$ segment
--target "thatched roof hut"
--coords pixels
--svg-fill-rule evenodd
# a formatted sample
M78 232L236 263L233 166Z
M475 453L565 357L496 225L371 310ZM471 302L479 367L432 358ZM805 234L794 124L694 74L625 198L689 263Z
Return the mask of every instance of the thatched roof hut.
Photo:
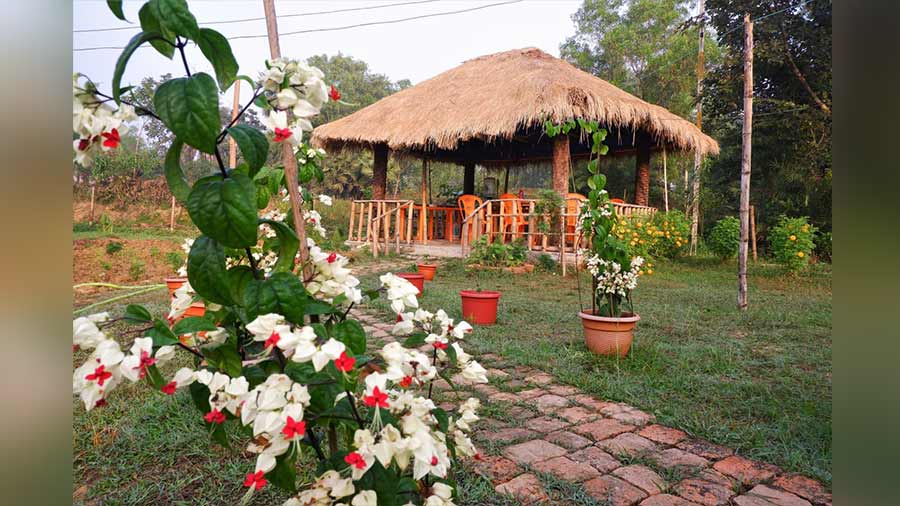
M610 132L608 142L611 155L636 154L638 161L637 190L649 185L649 152L664 147L670 151L699 151L702 155L719 153L718 144L688 121L658 106L646 102L608 83L536 48L526 48L482 56L387 97L348 116L316 128L312 138L313 143L330 151L372 149L375 153L375 198L384 198L380 163L386 163L388 150L401 155L458 163L474 170L474 165L506 165L553 159L555 168L561 162L554 159L554 142L541 135L544 120L559 122L577 118L596 120ZM574 135L564 164L568 173L568 157L586 156L589 147ZM646 192L637 191L635 197L639 204L646 205ZM567 177L554 171L554 179L565 185Z

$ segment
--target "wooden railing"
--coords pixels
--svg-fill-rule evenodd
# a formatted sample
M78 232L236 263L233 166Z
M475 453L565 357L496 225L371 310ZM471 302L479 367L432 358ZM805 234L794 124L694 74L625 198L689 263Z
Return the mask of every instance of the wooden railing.
M383 237L384 243L384 253L390 253L391 236L395 242L395 252L399 253L401 237L405 237L407 244L411 243L412 227L412 213L414 205L412 200L407 201L395 201L393 208L387 205L381 206L381 213L371 217L367 226L369 240L368 243L371 247L373 256L377 258L379 253L379 243ZM392 219L393 217L393 234L391 231ZM408 213L405 220L403 213Z

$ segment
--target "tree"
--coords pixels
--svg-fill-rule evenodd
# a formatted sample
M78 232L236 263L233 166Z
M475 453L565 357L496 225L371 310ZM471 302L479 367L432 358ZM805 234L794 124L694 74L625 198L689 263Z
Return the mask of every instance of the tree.
M794 0L706 0L710 21L720 36L719 44L726 49L726 57L711 69L705 82L707 92L704 98L707 125L722 147L722 153L711 161L705 177L709 190L722 197L704 201L704 218L709 220L736 213L739 175L737 169L740 151L742 73L741 68L742 39L741 20L745 11L759 21L754 24L754 97L753 178L751 191L761 233L781 215L810 216L813 224L826 231L831 230L831 1L819 0L797 6Z

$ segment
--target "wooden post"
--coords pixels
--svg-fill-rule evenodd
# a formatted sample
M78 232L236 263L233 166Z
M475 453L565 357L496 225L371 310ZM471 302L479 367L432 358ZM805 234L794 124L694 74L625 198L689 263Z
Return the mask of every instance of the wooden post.
M475 194L474 186L475 188L475 164L471 162L464 164L464 177L463 194Z
M174 230L175 219L176 205L176 200L174 196L172 196L171 199L170 217L169 228L170 232Z
M559 135L553 138L552 189L559 194L564 200L568 192L568 186L570 159L570 145L568 135Z
M231 120L234 121L237 116L240 109L240 87L241 79L236 79L233 86L234 90L232 113ZM237 166L237 149L235 139L229 135L229 159L230 167L233 168Z
M362 241L362 228L364 224L364 220L366 213L366 203L359 203L358 208L359 206L359 211L360 215L357 221L357 226L356 241ZM368 239L368 237L365 238Z
M567 205L564 199L560 215L561 216L560 223L560 255L559 260L561 264L562 268L562 276L566 276L565 253L565 241L566 219Z
M663 147L663 175L664 197L664 208L666 213L669 212L668 191L667 166L667 160L666 149L667 148Z
M297 162L291 145L285 141L283 145L282 162L284 166L284 174L288 189L295 232L300 244L299 252L301 263L305 263L308 258L308 249L305 228L305 222L302 217L301 207L302 201L298 186L298 175ZM272 59L281 57L278 35L277 20L275 11L274 0L263 0L270 51Z
M504 188L503 193L508 193L509 175L510 170L509 166L506 166L505 170L504 183Z
M696 254L698 242L699 209L700 189L700 173L702 166L702 157L699 149L695 149L694 156L693 178L690 198L690 202L687 207L687 214L691 224L690 233L691 237L689 250L691 255ZM698 0L699 23L697 76L696 123L698 130L702 130L702 86L705 70L704 48L705 42L705 0ZM687 184L687 171L684 178Z
M751 235L752 255L754 262L758 260L757 251L757 238L756 233L755 210L755 206L750 205L750 231Z
M407 205L406 240L407 244L410 244L412 240L411 233L412 235L413 210L414 205L412 201L409 201Z
M421 189L422 208L420 214L420 222L419 239L423 244L427 244L427 208L428 186L428 163L426 159L422 159Z
M93 226L94 222L94 218L95 198L95 184L92 183L91 186L90 207L89 212L89 225Z
M355 201L351 201L350 207L350 211L348 231L348 240L353 240L354 225L355 213L355 209L356 205Z
M366 242L371 243L373 236L373 228L374 226L372 220L374 218L373 211L373 202L370 201L368 204L368 214L366 222L367 227L366 230Z
M649 206L650 170L651 139L648 133L639 133L635 139L636 149L635 188L634 203L638 205L645 206Z
M386 143L379 143L374 146L373 151L373 199L377 200L381 200L385 199L387 179L388 147Z
M738 278L739 282L738 293L738 307L745 311L748 305L747 280L747 259L750 219L749 221L750 209L749 204L750 190L752 139L753 78L753 26L748 12L744 17L745 40L744 45L744 111L742 133L742 150L740 188L740 237L738 261Z

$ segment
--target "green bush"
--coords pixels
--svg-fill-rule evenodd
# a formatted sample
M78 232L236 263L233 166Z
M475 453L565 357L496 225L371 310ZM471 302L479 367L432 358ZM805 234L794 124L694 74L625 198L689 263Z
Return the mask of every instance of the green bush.
M518 239L506 245L498 240L489 243L487 236L482 236L472 244L472 249L467 257L467 263L498 267L505 267L522 265L525 261L527 257L527 250L523 239Z
M831 263L832 259L832 232L820 232L815 234L814 238L815 248L815 252L820 261Z
M119 242L115 241L110 241L112 242L107 243L105 249L107 254L112 255L123 249L123 244Z
M790 218L782 215L769 234L769 241L776 261L786 267L792 272L797 272L802 270L808 265L815 243L816 228L808 223L808 217Z
M145 273L145 266L144 262L136 260L132 262L129 269L129 273L131 280L136 281L141 279Z
M184 258L183 254L177 251L170 251L166 253L166 259L173 271L176 271L184 265Z
M537 258L537 264L540 269L550 272L555 272L557 268L557 263L555 259L550 255L546 253L541 253Z
M712 252L723 260L735 257L738 252L740 237L740 223L738 219L729 215L717 222L710 232L706 242L708 247Z
M682 211L673 210L668 212L655 212L649 224L655 228L655 240L651 242L649 252L652 257L660 257L672 259L681 255L686 249L689 242L690 224Z

